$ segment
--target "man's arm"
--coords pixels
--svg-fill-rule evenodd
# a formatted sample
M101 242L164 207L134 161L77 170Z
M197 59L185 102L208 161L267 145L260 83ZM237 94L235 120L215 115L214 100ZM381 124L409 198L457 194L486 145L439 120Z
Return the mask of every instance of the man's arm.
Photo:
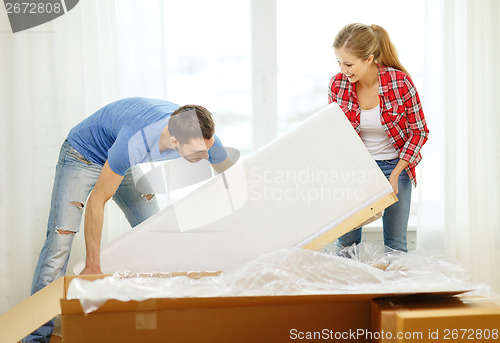
M80 274L102 274L100 266L100 248L103 222L104 206L107 201L112 197L118 188L123 178L123 176L117 174L111 170L107 161L102 169L98 179L87 202L84 224L84 230L86 249L86 266Z
M235 163L228 157L226 157L224 161L221 162L216 164L212 164L213 169L219 173L221 173L233 165Z

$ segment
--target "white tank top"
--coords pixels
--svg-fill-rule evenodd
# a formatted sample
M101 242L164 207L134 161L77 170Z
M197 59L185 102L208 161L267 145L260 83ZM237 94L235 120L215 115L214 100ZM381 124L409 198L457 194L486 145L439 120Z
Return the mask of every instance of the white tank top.
M380 121L380 107L378 106L369 110L361 110L360 125L360 137L370 153L375 160L388 160L398 158L398 153L390 141Z

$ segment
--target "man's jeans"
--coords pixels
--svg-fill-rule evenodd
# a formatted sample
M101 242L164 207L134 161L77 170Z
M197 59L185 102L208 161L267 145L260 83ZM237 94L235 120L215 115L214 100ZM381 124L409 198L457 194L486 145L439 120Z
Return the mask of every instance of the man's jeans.
M411 181L405 169L400 175L398 181L398 192L397 196L399 201L385 209L382 219L383 223L384 245L399 251L407 252L407 228L410 210L412 186ZM348 233L339 238L336 245L338 249L361 243L362 228L359 228ZM399 157L395 159L384 161L376 161L379 167L387 178L388 178L399 161Z
M65 275L75 232L79 231L82 214L86 201L98 178L102 168L99 164L93 163L71 147L66 140L62 145L56 170L46 237L34 274L31 293L34 294L56 279ZM149 201L136 190L131 169L126 174L114 196L113 199L121 209L132 227L140 223L157 212L159 208L155 198ZM49 342L54 326L54 320L51 320L23 340L23 342ZM74 232L69 234L60 234L58 230Z

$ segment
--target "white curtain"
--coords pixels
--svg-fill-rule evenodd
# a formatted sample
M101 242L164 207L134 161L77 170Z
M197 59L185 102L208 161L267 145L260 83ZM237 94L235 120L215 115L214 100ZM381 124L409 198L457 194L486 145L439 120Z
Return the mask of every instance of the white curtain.
M428 143L423 150L425 156L422 180L422 203L418 233L418 246L439 250L455 257L470 271L474 281L492 285L496 291L500 291L500 187L500 112L498 103L500 71L498 61L500 54L500 3L495 0L433 0L426 2L426 51L423 102L428 123L431 132Z
M120 61L120 45L128 42L127 38L119 35L119 25L126 25L129 31L136 30L135 42L146 35L140 24L118 23L115 0L86 0L80 2L73 10L53 21L28 31L12 34L5 10L0 12L0 96L1 111L0 140L0 155L2 159L0 191L0 216L2 223L0 230L0 315L29 296L32 276L45 237L55 168L60 147L70 129L80 121L107 103L129 95L161 96L164 90L158 82L153 84L156 93L152 94L144 86L139 93L131 78L124 78L126 71ZM118 236L127 224L117 205L109 204L103 234L103 244ZM71 273L72 264L84 259L83 228L75 239L67 273ZM154 80L163 77L155 71L142 67L141 76ZM159 21L161 13L157 8L155 12L155 20ZM149 3L159 6L159 1ZM131 57L123 52L122 56Z

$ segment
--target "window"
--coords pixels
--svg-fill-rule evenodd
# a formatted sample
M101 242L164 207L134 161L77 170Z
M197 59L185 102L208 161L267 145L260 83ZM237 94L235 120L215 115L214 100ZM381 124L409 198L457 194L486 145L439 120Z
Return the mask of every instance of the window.
M188 104L196 104L204 106L213 113L217 134L226 146L237 148L244 153L251 152L251 63L250 0L235 1L227 0L202 1L198 0L175 1L171 0L151 0L138 2L134 0L121 0L116 2L118 14L120 69L122 93L129 97L138 95L163 98L181 105Z

